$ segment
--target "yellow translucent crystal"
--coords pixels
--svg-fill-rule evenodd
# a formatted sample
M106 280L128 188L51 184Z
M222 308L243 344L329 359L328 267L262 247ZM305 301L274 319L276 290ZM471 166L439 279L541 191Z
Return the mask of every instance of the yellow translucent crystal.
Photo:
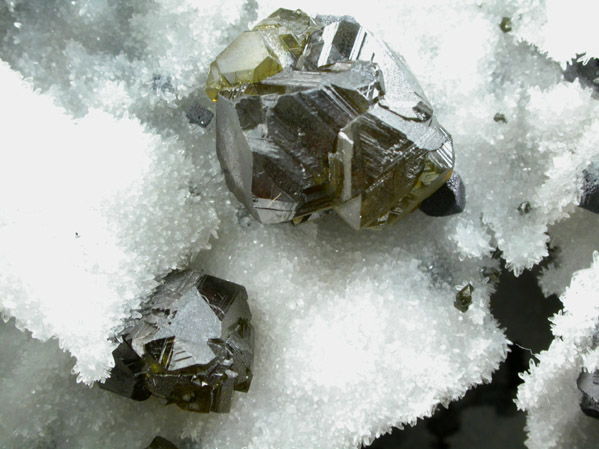
M253 30L244 32L219 54L211 65L206 85L206 93L212 101L217 101L219 91L233 89L257 83L279 72L285 67L292 65L303 50L306 44L308 35L317 28L314 22L305 12L279 9L255 26Z
M300 10L293 11L281 8L273 13L254 27L254 30L260 30L273 49L282 60L287 59L292 56L294 60L301 54L306 44L309 34L319 28L315 23L307 14Z
M258 82L275 74L283 69L278 58L266 43L261 33L257 31L249 31L243 33L228 46L216 59L211 65L206 85L206 93L215 102L220 90Z

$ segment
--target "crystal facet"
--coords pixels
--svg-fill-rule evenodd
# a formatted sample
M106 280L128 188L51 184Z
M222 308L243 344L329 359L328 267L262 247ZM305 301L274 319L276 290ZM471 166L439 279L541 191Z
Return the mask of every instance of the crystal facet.
M100 387L137 400L143 400L152 395L176 404L182 409L199 412L229 412L233 390L247 392L252 379L253 345L254 334L250 321L251 317L245 288L233 283L189 270L170 275L142 310L142 318L127 329L121 337L122 342L113 353L115 360L115 366L106 382Z
M213 118L214 114L213 112L197 103L195 103L187 110L186 115L190 123L198 125L205 128L210 124Z
M213 63L225 67L219 60L239 46L240 39L248 33L271 33L255 44L258 51L276 54L281 67L277 72L257 77L236 77L239 82L214 84L209 76L206 93L213 98L218 89L217 120L217 151L229 188L257 220L263 223L301 222L331 208L355 229L374 228L393 222L417 208L421 202L446 183L452 174L454 157L451 136L436 122L432 107L403 59L351 18L317 17L314 21L299 11L279 10L236 40ZM296 37L297 45L280 47L282 29L288 30ZM236 60L235 67L254 65L253 53L248 51L249 57Z

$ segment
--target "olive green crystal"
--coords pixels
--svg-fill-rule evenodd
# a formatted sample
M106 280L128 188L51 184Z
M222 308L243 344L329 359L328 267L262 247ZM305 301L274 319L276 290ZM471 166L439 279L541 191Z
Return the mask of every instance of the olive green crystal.
M464 287L456 294L456 298L454 302L454 306L461 312L467 312L467 311L472 303L472 294L475 288L469 283Z
M513 27L511 18L507 17L503 17L500 23L500 29L505 33L512 31Z
M280 9L234 41L212 64L222 68L209 75L207 94L218 101L216 110L217 152L229 188L260 223L301 222L332 209L354 229L375 228L394 222L417 208L423 201L445 184L452 174L454 159L451 137L437 122L431 105L403 58L349 17L318 17L311 19L303 12ZM254 67L267 53L280 64L276 73L231 76L234 71L223 67ZM241 44L250 46L250 33L259 33L261 40L252 37L255 47L247 56L232 60L231 56ZM213 82L224 77L226 81Z
M109 377L100 387L137 400L144 400L152 395L186 410L198 412L229 412L233 391L247 392L252 379L253 349L254 337L245 287L214 277L189 270L170 275L158 289L142 310L142 318L126 329L121 336L121 343L113 353L116 364Z
M277 73L294 62L297 57L302 53L309 32L315 29L315 24L308 15L300 11L294 11L279 9L254 27L254 29L243 33L218 55L210 67L210 71L206 83L206 93L211 100L216 101L220 90L237 88L247 85L257 83Z

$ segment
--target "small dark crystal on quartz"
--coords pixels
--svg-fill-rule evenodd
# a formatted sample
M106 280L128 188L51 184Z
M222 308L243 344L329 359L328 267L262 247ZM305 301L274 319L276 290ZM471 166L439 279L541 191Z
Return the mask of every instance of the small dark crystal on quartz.
M332 209L355 229L374 228L391 223L418 208L421 202L443 186L453 173L454 155L451 137L437 122L432 107L403 58L350 17L319 16L313 19L301 11L280 9L239 37L217 57L211 66L206 86L207 95L216 102L217 153L229 188L260 223L301 222Z
M523 201L525 202L520 203L517 209L520 214L520 215L524 215L528 214L531 210L531 206L529 202L527 201Z
M581 199L579 205L583 208L592 212L599 214L599 165L592 162L583 172L583 182Z
M507 17L503 17L500 23L500 27L503 32L506 33L512 31L513 27L512 26L512 22L511 18Z
M213 118L214 114L213 112L197 103L194 103L188 110L186 113L186 117L187 117L190 123L198 125L205 128L210 124Z
M113 353L115 366L106 382L99 385L103 388L136 400L144 400L153 395L186 410L201 412L229 412L233 391L247 392L251 383L252 373L254 333L250 321L251 317L245 287L214 277L189 270L169 275L142 310L142 318L125 330L121 336L121 343Z
M146 449L179 449L174 444L162 437L158 436L156 437L155 437L151 443Z
M485 267L481 269L481 275L489 280L489 282L493 283L497 283L499 281L500 275L501 274L499 270L493 267Z
M496 113L493 118L495 122L499 123L499 122L503 123L507 123L507 120L504 114L500 113Z
M454 302L454 306L461 312L467 312L467 311L472 303L472 294L475 288L469 283L464 287L456 294L456 298Z
M465 195L465 187L460 175L454 172L445 184L429 197L422 202L420 208L425 214L436 217L453 215L460 213L464 210L466 202Z
M579 389L583 394L580 405L582 410L586 415L599 419L599 371L597 371L590 373L582 371L579 376L577 381L577 385Z

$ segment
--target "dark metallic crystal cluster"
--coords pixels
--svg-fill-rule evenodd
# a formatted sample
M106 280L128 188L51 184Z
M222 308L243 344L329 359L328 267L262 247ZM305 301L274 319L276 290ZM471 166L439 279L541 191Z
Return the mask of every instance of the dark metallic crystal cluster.
M252 377L254 336L245 287L214 277L189 270L171 274L159 288L142 310L142 318L127 329L121 336L122 342L113 353L115 364L110 376L100 387L137 400L144 400L153 395L186 410L198 412L229 412L233 391L248 392Z
M437 122L431 105L404 60L350 17L317 16L314 20L302 12L281 9L239 37L219 55L211 66L206 92L216 103L217 151L229 188L257 220L263 223L302 222L332 208L354 229L374 228L391 223L414 210L449 180L453 172L454 156L451 137ZM439 197L440 210L435 205L432 215L446 215L463 210L465 194L460 178L456 176L445 193Z

